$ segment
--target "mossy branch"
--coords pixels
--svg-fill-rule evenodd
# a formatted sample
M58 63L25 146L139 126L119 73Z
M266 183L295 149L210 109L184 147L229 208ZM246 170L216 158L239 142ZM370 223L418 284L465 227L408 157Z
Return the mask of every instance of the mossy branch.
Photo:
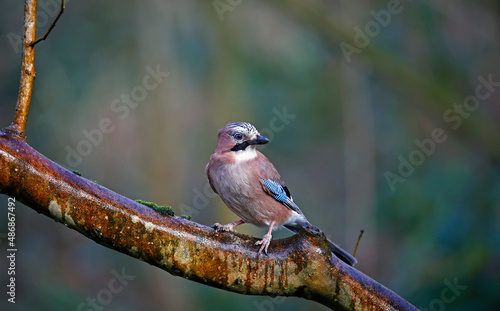
M324 235L305 231L292 237L271 242L269 256L257 256L256 239L237 233L218 233L213 229L176 216L164 216L152 208L129 199L63 168L42 155L27 144L25 140L8 132L0 132L0 192L13 197L39 212L77 231L98 243L154 265L170 273L211 286L243 294L279 296L295 296L313 300L335 309L350 310L368 308L372 310L417 310L408 303L386 288L355 269L345 264L332 255Z

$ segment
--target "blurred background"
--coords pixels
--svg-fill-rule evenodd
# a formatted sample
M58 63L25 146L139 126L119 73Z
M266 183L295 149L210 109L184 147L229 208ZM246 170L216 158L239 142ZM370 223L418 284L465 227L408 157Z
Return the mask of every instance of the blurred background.
M498 310L500 303L500 116L499 9L497 1L277 1L165 1L67 1L66 11L47 40L36 45L36 80L27 129L28 143L52 160L127 197L171 205L178 214L191 214L193 221L208 225L233 221L237 219L208 188L204 168L216 145L217 130L229 122L248 121L272 141L262 149L275 165L308 219L349 252L353 250L360 229L366 230L357 252L357 268L424 310ZM8 304L4 293L0 302L1 310L216 310L327 310L322 305L302 299L241 296L172 276L152 266L106 248L19 203L17 207L17 304ZM8 126L13 118L19 82L24 1L0 1L0 127ZM59 1L40 0L38 7L38 37L42 35L57 14ZM105 295L111 280L124 271L133 278L117 294ZM5 208L0 226L0 245L7 250ZM266 231L243 224L238 231L261 237ZM0 257L2 287L7 283L6 255ZM7 196L0 195L0 206L7 207ZM290 235L282 229L274 234L278 238ZM91 308L87 299L97 299L98 307Z

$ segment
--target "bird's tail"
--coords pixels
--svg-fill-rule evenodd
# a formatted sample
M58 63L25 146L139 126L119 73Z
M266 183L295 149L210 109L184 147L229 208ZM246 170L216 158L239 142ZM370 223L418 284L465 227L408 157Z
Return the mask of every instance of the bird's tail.
M353 266L357 263L357 259L346 251L341 248L332 242L328 240L330 246L332 250L332 251L336 256L347 264L351 266Z
M350 266L354 266L357 262L357 259L346 251L341 248L329 240L327 240L334 255ZM284 227L295 233L299 232L301 227L303 227L307 229L311 229L315 231L321 232L321 230L315 226L310 224L310 222L299 227L292 226L286 225Z

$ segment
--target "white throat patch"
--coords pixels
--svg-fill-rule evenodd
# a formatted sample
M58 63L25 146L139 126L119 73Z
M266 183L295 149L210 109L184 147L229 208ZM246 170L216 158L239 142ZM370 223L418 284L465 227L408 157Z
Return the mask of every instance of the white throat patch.
M256 149L251 147L247 147L245 150L241 150L233 152L236 162L242 162L246 161L251 160L257 157L257 153Z

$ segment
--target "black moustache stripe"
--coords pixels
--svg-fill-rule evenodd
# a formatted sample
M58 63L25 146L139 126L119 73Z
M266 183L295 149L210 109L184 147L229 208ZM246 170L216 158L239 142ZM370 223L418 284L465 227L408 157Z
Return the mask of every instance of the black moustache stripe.
M231 151L236 151L245 150L249 145L250 144L246 141L238 144L236 144L232 149L231 147Z

